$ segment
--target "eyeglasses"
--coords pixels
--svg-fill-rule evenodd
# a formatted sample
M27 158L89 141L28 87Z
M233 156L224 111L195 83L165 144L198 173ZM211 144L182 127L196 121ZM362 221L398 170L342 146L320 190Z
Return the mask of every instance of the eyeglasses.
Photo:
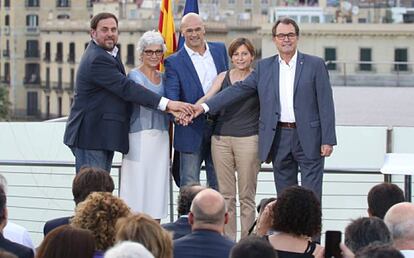
M276 34L275 37L280 40L284 40L286 37L290 40L295 38L297 36L296 33L290 33L286 34L282 33L278 33L280 34Z
M145 50L143 51L146 56L150 57L154 55L154 54L158 57L163 55L164 51L160 49L156 50Z
M202 27L196 27L198 28L190 29L192 28L186 29L184 31L185 33L192 34L194 32L197 34L201 33L203 29Z

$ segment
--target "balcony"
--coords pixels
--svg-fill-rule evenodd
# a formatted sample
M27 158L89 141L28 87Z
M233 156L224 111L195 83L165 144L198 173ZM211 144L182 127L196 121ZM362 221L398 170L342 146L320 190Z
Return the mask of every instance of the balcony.
M40 56L39 50L26 50L25 53L25 57L28 58L39 58Z
M26 0L25 3L25 7L32 8L36 8L40 7L39 2L39 0Z
M29 26L31 27L27 27L26 30L27 33L32 35L35 34L39 34L39 27L35 26Z
M46 52L47 53L44 53L43 61L48 62L52 61L51 60L51 56L50 53Z
M56 3L56 7L59 8L70 8L71 4L71 1L69 0L57 0Z
M24 84L40 84L40 75L35 73L31 74L27 74L24 78L23 80Z
M55 58L55 62L62 63L63 61L63 56L61 52L57 52L59 53L56 53Z
M10 35L10 26L4 26L3 29L4 34L6 35Z
M8 49L4 49L3 52L3 57L10 57L10 50Z
M67 62L70 63L75 63L75 54L73 53L69 53L67 58Z

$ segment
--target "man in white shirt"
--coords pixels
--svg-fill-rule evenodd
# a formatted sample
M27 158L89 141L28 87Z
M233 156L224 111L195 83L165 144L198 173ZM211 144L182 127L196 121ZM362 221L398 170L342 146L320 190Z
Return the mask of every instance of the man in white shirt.
M414 204L406 202L402 202L392 206L387 212L384 218L385 223L389 229L393 239L393 243L394 247L398 249L406 258L414 258Z
M210 112L215 113L219 110L256 92L259 96L260 106L259 133L259 156L262 161L272 161L277 194L279 194L287 187L298 184L298 172L300 167L301 175L301 185L312 190L321 200L324 163L324 158L330 156L336 143L335 122L335 116L332 92L327 69L324 62L321 58L301 53L296 49L299 38L299 28L295 21L289 18L283 18L275 23L272 29L273 40L280 54L262 60L257 63L255 70L244 81L234 84L238 87L229 87L202 104L195 107L196 114Z
M202 19L198 14L192 13L188 13L182 19L180 28L185 40L185 46L164 61L165 69L165 89L166 97L172 100L194 103L203 96L210 88L214 79L219 73L228 69L228 61L226 48L223 43L205 41L205 28ZM187 126L175 125L174 138L174 149L180 152L180 186L199 183L201 163L204 161L207 174L208 185L213 188L217 189L217 181L211 155L210 147L214 121L206 116L200 116Z

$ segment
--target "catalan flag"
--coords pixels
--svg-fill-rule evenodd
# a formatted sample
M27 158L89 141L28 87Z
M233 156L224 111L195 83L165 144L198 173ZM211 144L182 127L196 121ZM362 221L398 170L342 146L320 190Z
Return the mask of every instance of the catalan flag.
M160 8L160 15L158 28L164 39L167 49L166 53L164 54L164 58L166 58L170 55L175 52L177 46L176 43L175 29L173 13L172 4L172 0L162 0ZM160 66L160 70L163 71L164 67L162 63Z

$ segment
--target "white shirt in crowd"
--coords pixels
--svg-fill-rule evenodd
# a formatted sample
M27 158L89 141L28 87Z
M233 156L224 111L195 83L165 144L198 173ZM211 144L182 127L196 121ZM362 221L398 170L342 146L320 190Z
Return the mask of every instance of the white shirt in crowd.
M32 249L34 253L35 252L35 248L33 244L32 240L28 232L24 227L8 221L6 226L3 230L3 236L7 239L11 241L25 246Z

